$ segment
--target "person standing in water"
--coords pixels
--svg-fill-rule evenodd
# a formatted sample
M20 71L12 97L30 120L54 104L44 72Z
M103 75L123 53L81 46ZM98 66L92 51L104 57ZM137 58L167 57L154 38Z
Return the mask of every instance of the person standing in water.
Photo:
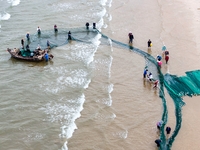
M153 89L156 89L158 86L159 81L157 79L154 83ZM159 123L157 123L157 128L159 128Z
M89 28L89 23L87 21L86 26L87 31Z
M156 139L155 142L157 145L157 147L160 147L162 141L160 139Z
M39 34L41 34L41 29L38 25L37 32Z
M168 136L169 135L171 131L171 127L167 126L166 128L166 132Z
M133 32L129 32L128 37L129 35L129 43L132 44L134 37L132 33Z
M26 35L27 41L30 41L30 35L28 31Z
M162 51L164 52L166 50L166 46L164 45L163 44Z
M93 29L96 29L96 23L93 23Z
M71 32L69 30L68 35L68 40L72 40L71 36Z
M161 121L157 122L156 126L157 124L157 129L160 130L162 125L162 121Z
M168 63L169 57L169 51L168 50L164 50L166 51L164 52L166 64Z
M144 80L147 76L148 70L149 69L145 69L143 75Z
M149 39L147 43L148 44L148 48L150 48L152 45L152 43L150 39Z
M169 55L165 55L165 60L167 65L169 59Z
M58 32L57 25L55 23L54 28L54 32Z

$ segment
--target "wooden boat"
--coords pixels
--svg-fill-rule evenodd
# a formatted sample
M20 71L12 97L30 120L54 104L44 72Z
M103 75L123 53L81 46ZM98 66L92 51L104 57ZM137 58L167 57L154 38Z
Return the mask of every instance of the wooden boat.
M28 54L32 53L29 51L23 50L18 48L10 49L8 47L7 51L10 53L11 57L15 58L16 59L28 61L38 62L43 61L45 60L44 56L46 55L44 54L48 52L48 49L42 50L37 50L36 49L37 53L36 55L34 50L33 56L27 55ZM53 55L51 54L49 54L49 59L52 59L53 57Z

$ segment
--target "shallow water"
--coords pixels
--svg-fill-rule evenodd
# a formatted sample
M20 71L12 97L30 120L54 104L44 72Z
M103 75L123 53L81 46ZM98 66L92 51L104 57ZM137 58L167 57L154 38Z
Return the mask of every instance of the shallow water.
M158 91L152 90L152 85L144 81L142 77L143 70L147 62L139 55L115 44L99 35L93 37L90 42L82 42L74 41L52 49L51 53L55 56L53 60L49 62L36 63L20 61L11 58L6 49L20 46L20 40L25 37L26 33L35 34L37 26L41 27L42 31L52 30L55 23L59 28L73 29L77 30L76 37L82 41L86 41L88 37L86 33L80 33L80 28L84 27L86 22L90 22L90 29L93 22L97 22L97 28L110 37L126 44L127 37L121 36L126 34L131 30L130 25L131 21L129 19L127 27L121 26L122 22L118 20L121 16L112 18L111 12L116 9L123 7L123 3L110 8L112 1L87 1L83 0L79 1L57 1L53 0L49 1L13 1L13 3L2 0L0 7L1 11L0 26L0 42L1 40L0 53L1 74L0 78L1 104L0 124L1 134L0 140L1 148L6 149L66 149L137 149L155 149L155 145L154 140L159 137L156 127L156 122L161 118L162 112L162 102L159 97ZM183 25L180 17L176 24L170 23L166 25L166 21L162 19L164 26L164 33L158 21L161 18L158 11L147 17L143 12L151 7L156 10L162 10L162 15L166 18L172 17L166 13L169 4L173 15L179 15L173 2L166 5L155 2L144 4L135 1L136 7L134 15L135 24L133 24L135 34L134 46L146 51L146 42L142 36L146 37L151 36L153 42L152 55L155 56L159 53L163 42L170 48L170 61L169 65L163 65L162 71L181 75L186 71L198 68L198 64L191 61L187 61L184 66L179 63L188 58L197 59L198 49L192 44L195 42L187 39L179 40L175 35L183 37L187 35L190 40L194 35L186 23L183 27L189 30L184 33L174 28ZM166 94L169 106L169 122L173 129L175 123L173 103L167 93ZM178 135L177 142L174 143L175 149L182 149L188 146L179 141L184 137ZM149 17L155 22L149 25L141 18ZM150 70L154 72L154 77L157 78L155 68L150 65ZM144 28L152 30L146 36ZM183 53L176 53L176 49L182 49ZM183 124L190 130L191 125ZM195 49L188 54L188 49ZM143 5L143 10L139 10L141 5ZM111 20L115 23L110 24ZM183 110L186 112L190 110Z

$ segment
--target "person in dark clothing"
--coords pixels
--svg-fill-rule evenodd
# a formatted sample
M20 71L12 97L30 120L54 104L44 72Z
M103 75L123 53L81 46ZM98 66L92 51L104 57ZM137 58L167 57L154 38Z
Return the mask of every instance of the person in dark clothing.
M157 122L156 126L157 124L157 128L159 131L162 125L162 121L161 121Z
M71 33L69 30L68 35L68 40L72 40Z
M150 39L149 39L147 43L149 48L150 47L152 46L152 43Z
M87 31L89 28L89 23L87 21L86 26Z
M146 78L147 77L148 69L145 69L143 73L143 78Z
M161 143L161 140L160 139L156 139L155 142L157 145L157 147L160 147Z
M41 29L38 25L37 32L40 36L41 32Z
M27 44L26 46L26 50L30 51L29 45Z
M171 130L171 129L168 125L166 128L166 133L169 134L170 134Z
M57 25L55 23L54 28L54 32L58 32Z
M27 41L30 41L30 36L28 31L26 35Z
M165 55L169 55L169 51L167 50L165 50L164 53Z
M134 38L133 34L131 32L128 34L129 38L129 43L133 43L132 42Z
M159 55L157 55L157 60L160 61L162 60L162 57Z
M96 29L96 23L93 23L93 29Z
M22 50L23 48L24 50L24 39L21 39Z

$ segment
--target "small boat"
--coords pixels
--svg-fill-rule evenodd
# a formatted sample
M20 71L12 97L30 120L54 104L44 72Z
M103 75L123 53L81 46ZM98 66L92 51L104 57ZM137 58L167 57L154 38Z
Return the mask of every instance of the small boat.
M46 60L45 58L45 54L49 52L48 49L40 50L30 51L22 49L17 48L11 49L8 48L7 51L10 53L11 57L15 58L16 59L23 60L27 61L38 62ZM48 58L51 59L53 58L53 55L51 54L50 53Z

